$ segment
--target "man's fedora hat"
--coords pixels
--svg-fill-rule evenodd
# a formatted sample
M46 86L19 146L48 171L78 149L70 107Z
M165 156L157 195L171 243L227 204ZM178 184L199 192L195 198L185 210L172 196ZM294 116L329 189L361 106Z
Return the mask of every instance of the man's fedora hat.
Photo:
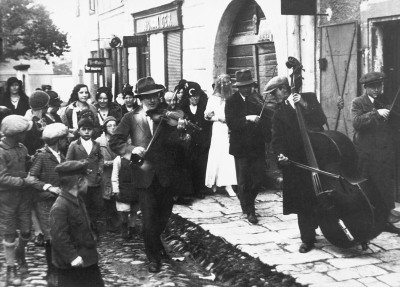
M237 87L251 85L255 83L255 82L252 77L251 72L249 69L241 69L243 70L236 71L235 75L236 77L236 83L232 85L234 86L232 87Z
M138 80L136 86L136 96L148 95L152 94L157 93L163 90L160 85L157 85L152 77L145 77Z

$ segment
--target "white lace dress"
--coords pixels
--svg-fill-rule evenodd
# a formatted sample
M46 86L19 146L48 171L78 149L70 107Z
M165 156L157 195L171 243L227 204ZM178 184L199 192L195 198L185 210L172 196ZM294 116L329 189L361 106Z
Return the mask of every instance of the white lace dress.
M216 95L212 95L209 99L205 113L214 112L214 115L211 120L213 121L212 135L208 158L206 173L205 185L210 188L214 185L219 187L224 186L237 185L236 172L234 157L229 154L229 137L227 124L217 120L221 118L225 120L225 99Z

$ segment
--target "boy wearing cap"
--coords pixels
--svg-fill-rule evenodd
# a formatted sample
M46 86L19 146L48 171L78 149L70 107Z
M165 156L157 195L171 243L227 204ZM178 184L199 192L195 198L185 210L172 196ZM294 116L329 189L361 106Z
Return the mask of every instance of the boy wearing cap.
M389 231L399 232L399 230L394 230L390 224L400 221L400 215L393 210L395 207L395 200L394 177L395 165L394 161L395 157L394 140L393 130L388 123L389 111L383 104L383 85L385 78L385 74L380 72L371 72L364 75L360 78L360 83L364 85L365 92L362 96L355 98L352 102L352 106L351 110L354 129L355 130L353 141L359 156L359 161L358 165L362 176L369 179L369 183L373 186L372 190L378 193L372 195L376 197L383 205L384 210L387 214L387 227Z
M7 269L6 274L6 283L17 285L21 284L21 279L16 269L15 262L17 259L21 273L27 272L27 265L25 259L25 247L30 238L31 218L31 193L26 187L32 186L35 182L35 178L27 174L26 167L26 162L28 154L26 148L22 143L27 132L32 126L32 122L19 115L9 115L2 120L1 127L1 132L4 136L0 142L0 220L3 227L2 234ZM17 235L17 229L20 230L19 240L16 239Z
M46 126L43 131L42 138L46 145L42 149L38 150L31 168L30 171L30 175L34 176L38 181L32 186L35 188L35 197L34 208L38 218L39 224L44 236L45 244L45 254L48 267L47 276L48 286L57 286L57 280L56 271L51 261L50 223L49 220L49 216L50 210L60 192L58 175L55 171L55 167L60 163L65 161L65 156L60 152L61 148L65 150L68 143L67 137L69 133L68 129L63 123L55 123Z
M78 123L78 130L80 138L72 142L69 147L66 158L68 160L87 160L89 172L88 177L88 188L87 192L84 196L85 203L91 220L93 229L98 236L97 221L99 220L103 205L103 199L101 191L101 186L104 163L104 159L101 151L100 144L92 139L93 133L95 126L94 121L87 117L83 117Z
M314 246L316 239L316 235L315 230L318 226L314 213L315 199L314 190L309 172L288 164L287 160L290 159L303 163L307 163L304 147L296 115L295 104L298 103L303 111L304 117L308 130L321 131L326 121L326 118L318 101L314 93L292 94L287 77L281 76L276 76L269 81L264 89L264 93L271 94L270 96L276 103L276 110L272 120L272 148L274 153L277 157L278 163L282 171L283 179L283 215L297 214L298 222L302 243L299 248L299 253L305 253L310 251Z
M88 286L95 287L104 285L98 265L98 255L96 247L96 236L91 228L90 222L82 195L86 194L88 186L87 172L88 166L88 162L71 160L58 164L55 169L59 177L59 183L61 191L50 211L50 231L52 247L52 262L58 269L58 287L84 287Z

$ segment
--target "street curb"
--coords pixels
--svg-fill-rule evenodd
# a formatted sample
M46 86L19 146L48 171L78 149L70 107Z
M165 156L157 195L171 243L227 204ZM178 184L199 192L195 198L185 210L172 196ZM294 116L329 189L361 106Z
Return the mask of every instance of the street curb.
M192 256L194 260L215 276L215 281L232 286L238 286L242 287L249 286L277 286L281 287L304 286L296 282L293 277L274 271L274 266L269 266L261 262L258 258L254 258L236 248L231 244L205 230L194 223L175 214L173 214L164 233L164 237L170 248L185 254L185 256Z

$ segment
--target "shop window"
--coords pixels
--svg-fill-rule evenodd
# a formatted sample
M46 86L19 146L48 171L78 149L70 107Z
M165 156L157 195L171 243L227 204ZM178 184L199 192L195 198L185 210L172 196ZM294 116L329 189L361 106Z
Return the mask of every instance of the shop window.
M166 84L168 90L173 91L175 86L177 85L182 77L182 72L181 39L181 30L176 32L170 32L166 34L166 42L167 68L166 66L167 78Z

